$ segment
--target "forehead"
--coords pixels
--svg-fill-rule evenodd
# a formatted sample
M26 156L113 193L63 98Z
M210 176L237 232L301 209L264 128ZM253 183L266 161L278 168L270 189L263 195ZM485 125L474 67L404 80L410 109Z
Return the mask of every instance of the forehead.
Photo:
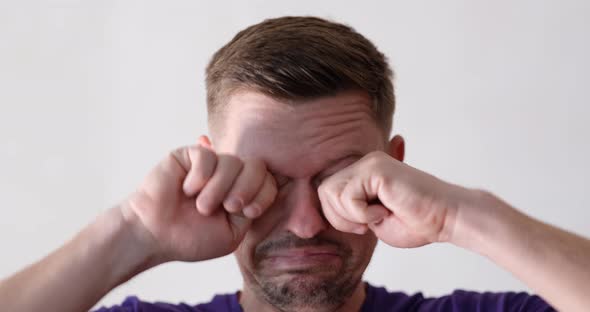
M349 91L330 96L298 103L286 103L253 91L241 91L230 96L225 110L222 125L214 136L214 147L219 152L233 154L243 158L262 158L272 170L290 176L303 176L314 173L330 162L351 155L363 155L371 151L383 148L384 139L373 117L370 105L371 98L361 91Z

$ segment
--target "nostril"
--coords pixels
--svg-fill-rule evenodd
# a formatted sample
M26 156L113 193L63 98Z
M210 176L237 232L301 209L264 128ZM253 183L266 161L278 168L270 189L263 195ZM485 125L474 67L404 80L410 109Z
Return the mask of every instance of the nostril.
M323 214L317 188L313 187L311 179L297 180L289 194L288 203L286 207L288 212L285 223L288 231L302 238L311 238L315 236L319 233L329 228L328 222Z
M319 233L327 229L328 225L327 221L323 215L318 209L313 209L309 208L304 211L294 212L289 216L287 223L287 229L291 232L299 237L304 238L311 238L315 236Z

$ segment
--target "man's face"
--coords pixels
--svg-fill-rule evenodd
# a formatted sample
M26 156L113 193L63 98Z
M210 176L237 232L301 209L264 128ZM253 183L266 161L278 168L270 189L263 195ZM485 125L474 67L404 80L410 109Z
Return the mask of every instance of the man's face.
M370 98L362 92L351 91L294 105L288 105L253 91L241 91L231 96L223 118L223 123L214 135L213 145L217 152L234 154L242 158L258 158L263 160L277 181L278 195L273 205L259 218L254 221L251 228L235 253L245 281L244 292L249 292L284 310L299 309L305 307L332 307L340 305L357 287L372 255L377 240L371 231L364 235L345 233L335 230L324 218L316 189L323 179L361 158L365 154L375 150L384 150L386 141L371 115Z

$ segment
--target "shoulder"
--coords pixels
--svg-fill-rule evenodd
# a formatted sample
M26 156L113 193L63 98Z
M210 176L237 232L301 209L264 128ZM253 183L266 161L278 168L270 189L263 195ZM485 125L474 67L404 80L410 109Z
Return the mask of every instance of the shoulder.
M411 295L401 292L389 292L385 287L376 287L366 283L366 297L361 310L362 312L383 311L414 311L425 301L424 296L420 293L418 293Z
M478 292L462 290L456 290L448 295L434 298L424 297L422 293L418 293L410 295L399 292L388 292L384 287L375 287L367 284L367 297L363 308L363 312L377 311L438 311L445 312L472 311L485 312L518 311L522 312L529 311L556 311L540 297L523 292Z
M497 311L555 311L541 297L524 292L478 292L462 290L456 290L450 296L454 302L470 306L480 305L481 306L495 307Z
M147 302L142 300L135 296L129 296L119 305L98 308L93 312L242 312L238 302L236 294L223 294L221 295L215 295L212 300L206 303L202 303L195 305L189 305L185 303L180 303L176 304L163 302Z
M161 302L154 302L154 303L143 301L135 296L128 296L120 305L116 305L108 307L102 306L93 312L159 312L168 312L172 311L177 312L194 312L195 310L190 306L184 303L176 304Z
M427 310L434 307L441 308L445 311L503 311L509 312L510 311L556 311L551 306L538 296L523 292L479 292L463 290L455 290L452 294L438 298L430 298L425 301L424 306Z

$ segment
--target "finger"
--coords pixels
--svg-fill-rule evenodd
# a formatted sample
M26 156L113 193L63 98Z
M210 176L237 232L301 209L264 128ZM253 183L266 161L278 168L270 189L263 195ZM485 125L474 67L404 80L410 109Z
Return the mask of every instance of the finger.
M344 217L354 222L366 224L375 223L381 220L391 213L390 211L382 205L371 205L368 203L376 197L376 191L369 189L365 184L361 178L354 178L345 185L339 197L339 201L344 212Z
M409 227L393 214L392 214L378 223L369 224L369 227L380 240L391 246L401 248L410 248L423 246L429 243L424 237L410 231Z
M273 177L270 173L266 172L265 179L263 184L259 191L256 195L254 199L244 207L243 212L244 215L249 218L255 218L263 214L273 203L276 197L278 192L277 188L276 183Z
M195 147L193 146L184 146L186 147L181 147L174 150L169 154L169 158L174 164L179 166L186 172L190 171L191 165L191 161L188 152L189 149Z
M232 187L225 199L223 203L226 210L231 213L238 213L244 206L252 201L264 184L267 170L265 164L260 160L246 160L240 173L234 182Z
M358 222L344 207L341 201L341 194L347 183L347 178L342 180L330 180L330 182L325 184L321 186L321 192L326 199L332 209L337 216L349 222L356 224L362 224L362 222Z
M188 148L186 152L190 160L190 169L183 183L183 191L188 197L193 196L203 189L203 188L214 173L217 163L217 155L209 149L200 146Z
M321 188L318 192L321 204L322 209L324 216L333 227L339 231L360 234L364 234L367 230L367 226L359 223L352 222L342 217L334 208L334 204L325 188Z
M157 192L163 187L167 190L171 190L175 192L182 187L182 183L190 169L190 159L188 155L188 149L191 147L181 147L169 152L167 156L158 163L157 166L152 169L142 183L141 188ZM164 184L158 183L154 183L154 181L163 181Z
M223 200L228 192L231 188L234 181L239 174L242 167L242 162L239 158L229 155L217 155L217 165L213 174L196 199L197 210L202 214L207 216L212 214L216 209L220 207Z

